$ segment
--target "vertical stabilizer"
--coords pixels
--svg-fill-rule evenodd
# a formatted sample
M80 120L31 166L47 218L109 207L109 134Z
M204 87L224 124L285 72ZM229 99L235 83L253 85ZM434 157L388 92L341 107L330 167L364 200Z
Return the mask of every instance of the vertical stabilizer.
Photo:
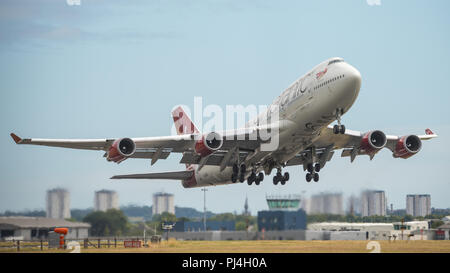
M178 135L189 134L195 133L199 133L198 129L196 127L193 123L190 118L186 113L180 105L179 107L172 111L172 114L175 125L176 130Z

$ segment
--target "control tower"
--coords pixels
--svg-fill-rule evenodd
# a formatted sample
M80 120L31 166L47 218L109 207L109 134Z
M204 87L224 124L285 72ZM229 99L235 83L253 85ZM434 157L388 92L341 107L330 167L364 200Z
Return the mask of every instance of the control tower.
M274 195L268 195L267 194L266 199L270 211L276 210L287 211L295 211L299 210L300 206L300 202L301 200L300 195L288 195L284 196Z
M303 209L300 209L300 205L301 201L300 195L287 195L283 196L273 195L267 195L266 199L269 209L270 210L264 211L258 211L258 227L259 231L266 230L264 231L279 230L306 230L306 214Z

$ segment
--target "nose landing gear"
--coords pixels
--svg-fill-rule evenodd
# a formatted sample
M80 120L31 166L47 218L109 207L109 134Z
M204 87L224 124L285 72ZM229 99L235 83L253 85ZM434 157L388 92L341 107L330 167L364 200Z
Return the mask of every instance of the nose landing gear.
M336 117L338 124L333 126L333 133L336 134L345 134L345 130L346 130L345 126L341 124L341 117L343 114L343 110L342 108L338 109L340 108L336 109Z

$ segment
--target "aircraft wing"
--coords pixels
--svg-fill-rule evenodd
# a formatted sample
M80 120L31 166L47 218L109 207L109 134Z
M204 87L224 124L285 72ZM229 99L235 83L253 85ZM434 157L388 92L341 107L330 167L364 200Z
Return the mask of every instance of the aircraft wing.
M183 157L180 163L191 164L200 164L201 157L196 153L195 148L196 143L202 140L203 134L190 134L156 137L151 137L131 138L135 145L135 151L125 158L138 158L151 159L153 164L159 159L166 159L172 152L177 153L183 153ZM248 128L241 130L237 130L226 132L222 135L222 145L219 150L213 152L211 156L208 156L206 161L201 162L202 165L220 165L227 152L239 150L239 154L244 157L258 148L263 141L259 139L251 137L251 135L257 134L258 128ZM121 140L120 138L96 139L54 139L32 138L22 138L11 132L11 136L17 145L36 145L65 148L92 150L100 150L105 151L105 157L109 160L119 163L125 159L122 158L116 161L115 159L109 159L110 150L116 141ZM224 165L230 165L231 160Z
M11 132L11 136L16 144L28 144L45 146L58 147L78 149L97 150L105 150L110 147L114 139L53 139L27 138L23 139L19 137L15 134Z
M192 177L194 170L189 170L191 171L181 171L167 172L153 173L135 174L121 175L117 175L110 178L112 179L160 179L179 180L183 180L188 179Z
M369 132L362 132L350 130L345 130L345 134L333 134L333 127L330 125L322 131L320 137L314 144L317 147L327 147L331 145L333 146L333 150L343 149L341 156L344 157L350 156L352 162L356 155L369 155L372 159L376 153L380 149L375 149L372 151L368 151L368 149L364 149L364 145L362 143L363 138L366 137ZM386 139L386 142L383 148L385 147L389 149L394 153L396 152L397 146L401 139L409 136L403 136L385 135ZM432 139L438 137L429 129L425 129L426 135L419 135L415 136L420 140L419 146L417 152L420 150L421 144L421 140L427 140ZM402 156L394 156L399 157L408 158Z

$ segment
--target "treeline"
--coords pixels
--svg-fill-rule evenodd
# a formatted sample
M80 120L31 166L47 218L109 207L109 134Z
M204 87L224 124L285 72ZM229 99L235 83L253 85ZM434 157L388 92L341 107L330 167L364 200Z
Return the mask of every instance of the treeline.
M4 217L15 216L19 216L36 217L44 217L46 216L46 212L43 210L24 211L20 212L15 212L6 210L4 213L0 213L0 216Z
M223 214L218 214L208 219L208 221L235 221L235 229L240 231L245 230L249 227L253 226L255 231L257 228L257 218L256 216L246 215L238 215L230 213L221 213Z
M188 222L193 221L198 221L198 219L192 219L185 217L176 217L176 215L166 212L153 216L151 220L135 223L130 222L122 210L111 209L105 212L99 211L91 212L82 219L83 222L91 223L90 236L142 236L145 228L147 234L150 235L156 234L161 235L163 232L162 227L162 223ZM235 221L235 230L245 230L252 225L256 229L257 220L255 216L234 215L233 213L216 214L207 221Z
M141 218L145 221L151 221L153 216L152 213L152 206L147 206L128 205L126 206L121 206L120 209L127 217L132 217ZM175 213L176 217L181 218L183 217L191 219L203 219L203 211L199 211L193 208L185 207L179 207L175 206ZM0 211L0 216L17 216L40 217L46 217L46 213L45 210L38 210L15 212L8 210L2 213ZM88 208L84 209L71 209L71 218L67 220L76 221L83 221L83 218L92 212L93 212L93 208ZM213 217L215 214L207 210L206 214L206 218Z

